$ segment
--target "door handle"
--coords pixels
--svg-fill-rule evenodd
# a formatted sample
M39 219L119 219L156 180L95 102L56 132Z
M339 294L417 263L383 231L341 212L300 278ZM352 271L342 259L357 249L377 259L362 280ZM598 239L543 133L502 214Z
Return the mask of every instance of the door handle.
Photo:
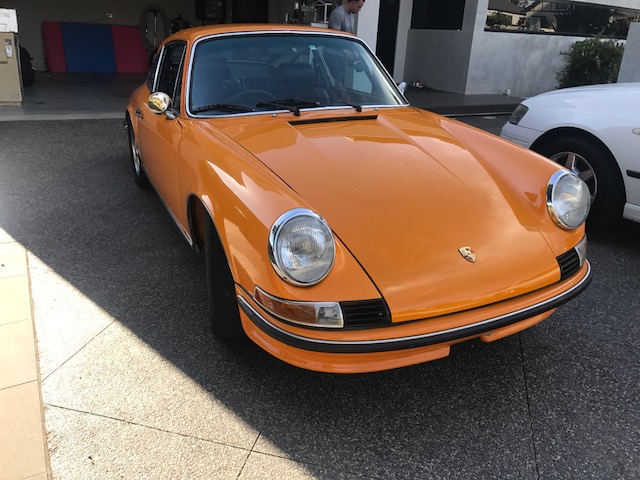
M140 110L141 109L136 109L135 113L137 117L139 117L141 120L143 117L143 116Z

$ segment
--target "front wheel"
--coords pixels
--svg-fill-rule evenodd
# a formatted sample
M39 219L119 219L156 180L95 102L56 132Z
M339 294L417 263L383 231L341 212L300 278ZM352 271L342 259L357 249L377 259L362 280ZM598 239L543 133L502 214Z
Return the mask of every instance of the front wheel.
M235 282L221 242L214 225L209 216L205 214L205 254L208 297L209 316L212 332L216 338L223 340L234 340L242 338L244 334L241 323L235 292Z
M150 188L150 184L142 165L141 157L135 136L135 133L129 118L127 118L127 127L129 143L130 156L134 179L137 186L145 190Z
M575 136L556 138L542 144L538 147L536 151L575 173L587 184L591 197L591 207L588 219L588 225L597 226L603 226L620 217L624 203L624 186L617 163L607 148L594 141Z

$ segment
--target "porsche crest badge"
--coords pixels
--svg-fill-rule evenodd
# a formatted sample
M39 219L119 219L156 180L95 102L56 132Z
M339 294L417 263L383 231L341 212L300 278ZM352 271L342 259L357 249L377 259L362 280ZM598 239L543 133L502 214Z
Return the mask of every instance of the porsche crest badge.
M473 251L470 246L465 246L458 249L459 253L461 254L464 259L471 263L475 263L477 258L475 253Z

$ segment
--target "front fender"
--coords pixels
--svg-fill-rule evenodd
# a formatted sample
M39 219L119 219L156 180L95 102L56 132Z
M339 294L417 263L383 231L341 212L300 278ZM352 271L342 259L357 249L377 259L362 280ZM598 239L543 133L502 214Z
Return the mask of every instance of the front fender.
M284 212L296 208L314 209L261 162L235 142L208 123L186 121L180 149L183 167L180 173L180 188L186 201L190 193L197 197L213 220L224 247L236 283L248 292L253 292L256 285L271 294L281 298L315 301L340 301L379 298L380 294L360 265L338 238L336 238L336 258L332 271L322 282L312 287L297 287L284 282L272 268L268 253L268 240L271 226Z

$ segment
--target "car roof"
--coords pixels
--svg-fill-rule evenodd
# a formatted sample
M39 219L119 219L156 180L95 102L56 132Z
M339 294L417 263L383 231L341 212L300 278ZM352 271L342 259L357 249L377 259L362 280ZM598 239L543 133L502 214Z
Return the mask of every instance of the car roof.
M294 33L298 33L302 32L334 35L341 36L354 36L351 34L326 28L312 27L303 25L283 24L221 24L218 25L194 27L181 30L167 38L163 43L175 40L185 40L189 42L193 42L201 38L213 35L235 33L273 33L277 32Z

